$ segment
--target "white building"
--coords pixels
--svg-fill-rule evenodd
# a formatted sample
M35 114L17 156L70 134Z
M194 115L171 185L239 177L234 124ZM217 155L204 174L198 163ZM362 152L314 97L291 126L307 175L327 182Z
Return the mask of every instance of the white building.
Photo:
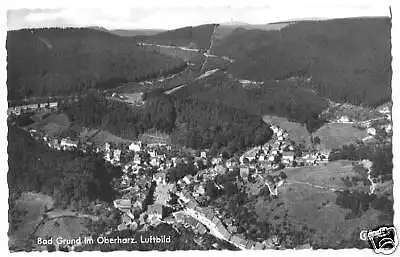
M149 151L150 157L156 157L157 154L156 151Z
M137 142L139 143L134 143L130 144L128 148L129 148L130 152L131 151L137 152L141 150L141 142Z
M119 162L120 162L120 160L121 150L119 149L115 149L113 155L114 159L113 157L114 161Z
M50 104L49 102L49 107L52 108L57 108L58 107L58 103L56 102L51 102Z
M345 123L350 121L348 117L347 116L343 116L337 121L340 122Z
M154 174L153 179L155 181L156 181L157 184L165 184L166 182L166 173L162 172L161 172Z
M282 162L288 164L293 163L294 159L294 152L283 152L282 158Z
M106 142L104 145L104 148L106 152L109 152L110 150L110 146L111 148L110 143Z
M62 147L75 147L76 149L77 145L77 142L75 141L71 141L73 140L63 138L62 140L61 138L61 143L60 143Z
M270 127L274 134L276 134L279 130L279 128L275 126L271 125L273 126Z
M367 133L372 136L375 136L376 134L376 129L371 127L367 129Z
M141 156L140 158L139 154L135 154L134 158L133 163L138 164L138 165L141 164Z

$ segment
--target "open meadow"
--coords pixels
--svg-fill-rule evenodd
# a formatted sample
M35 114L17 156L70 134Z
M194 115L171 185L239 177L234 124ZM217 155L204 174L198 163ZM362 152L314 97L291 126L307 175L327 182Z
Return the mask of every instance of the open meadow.
M51 197L38 193L29 192L25 192L20 196L16 202L16 209L21 215L21 223L18 224L16 229L9 237L9 244L10 248L17 248L15 249L23 248L27 244L30 237L37 227L42 220L42 216L46 210L53 208L54 201Z
M26 127L28 129L35 129L43 131L46 135L51 136L57 136L66 131L67 131L71 124L67 115L63 113L52 113L54 114L47 115L40 120L38 120L34 123Z
M309 239L311 244L314 245L334 248L339 246L341 242L346 241L358 240L358 235L362 229L372 228L385 223L379 220L379 212L371 208L360 217L352 219L345 219L346 214L351 211L346 210L335 204L336 198L336 193L328 190L316 188L305 184L289 184L280 190L279 194L279 198L269 201L262 198L258 198L254 208L259 220L266 221L271 224L274 229L283 230L287 229L288 224L300 231L306 227L313 230L314 232ZM364 247L369 247L366 243Z
M314 137L317 136L320 138L320 147L323 149L328 149L339 148L344 145L348 145L349 144L354 143L358 140L362 140L363 138L368 136L367 130L361 130L352 126L352 124L334 123L329 123L324 125L313 134Z
M367 176L367 171L363 169L364 174L360 171L356 172L353 166L352 161L342 160L330 162L329 161L326 165L322 165L313 167L304 167L288 168L283 171L288 175L287 183L308 184L323 187L340 190L344 190L346 189L350 190L369 191L369 181L366 185L360 180L366 180ZM342 179L344 179L349 176L350 182L353 176L359 178L359 181L355 182L351 182L351 185L345 183Z

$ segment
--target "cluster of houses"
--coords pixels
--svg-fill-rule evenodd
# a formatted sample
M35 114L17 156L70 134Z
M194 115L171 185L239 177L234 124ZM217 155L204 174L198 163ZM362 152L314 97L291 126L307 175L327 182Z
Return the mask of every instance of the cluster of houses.
M207 151L203 151L193 158L195 168L199 171L194 175L186 175L175 183L168 183L167 173L170 168L176 167L179 162L187 162L185 156L168 145L149 145L143 144L139 141L133 142L126 146L114 146L108 143L91 149L103 155L104 160L115 166L120 166L123 173L119 189L123 198L114 200L114 207L122 211L121 222L116 229L121 231L128 229L136 230L140 225L156 225L162 222L169 222L182 223L193 228L196 233L203 234L209 230L215 235L243 249L263 249L267 247L265 242L261 243L246 239L237 232L237 228L232 221L226 220L212 208L203 208L198 205L207 197L205 188L206 182L235 169L239 169L244 184L251 177L262 186L267 186L272 194L277 194L277 187L285 182L285 178L277 176L268 176L269 170L279 169L280 165L291 166L297 161L294 151L294 146L288 141L288 134L284 129L274 126L270 126L274 133L273 139L267 144L253 148L238 158L223 159L222 155L210 158ZM65 150L82 149L82 144L69 138L52 138L44 135L43 139L49 146L58 150ZM175 194L178 198L180 208L184 208L182 215L177 214L172 217L166 217L165 207L172 207L168 205L169 194ZM153 185L156 200L152 204L145 206L143 205ZM326 157L313 154L311 159L315 162L318 156L322 159ZM221 189L223 185L215 185Z
M301 156L296 156L294 147L288 138L288 133L285 129L272 125L271 128L274 133L273 137L271 141L262 146L259 146L251 149L242 155L239 160L241 165L240 168L242 177L247 177L252 169L256 173L267 171L267 172L280 169L284 167L289 167L309 165L317 165L328 161L329 151L317 151L305 153L301 153Z
M112 150L108 145L99 150L104 153L105 160L109 160L112 164L121 166L123 173L120 185L122 189L120 190L123 194L123 199L119 199L114 202L115 207L125 212L129 209L128 214L137 211L141 213L138 219L138 224L145 224L156 225L165 217L164 208L168 206L169 194L169 190L172 184L167 184L167 169L177 166L177 163L184 160L177 157L173 157L172 152L172 147L168 145L146 145L139 142L133 142L128 146L127 151L131 158L125 158L123 165L120 161L121 149L116 149ZM144 208L143 204L150 190L152 183L155 183L156 187L154 193L156 200L153 204ZM132 215L125 215L123 221L118 227L119 231L125 229L130 224L128 220L134 223ZM126 204L121 209L120 200ZM117 155L118 163L115 157Z
M189 215L188 215L183 212L176 212L175 214L174 212L172 217L168 217L166 218L166 222L172 224L178 223L183 224L184 227L188 228L190 227L194 232L199 234L202 235L206 234L208 231L206 227L200 222L194 218Z
M54 137L46 135L45 135L41 132L36 130L32 128L28 130L30 134L35 140L41 140L49 147L56 150L61 151L69 151L79 149L80 144L78 140L74 140L68 137ZM81 150L85 151L84 149Z
M58 102L46 102L44 103L38 103L23 105L11 107L10 106L7 110L7 114L9 117L14 116L19 116L24 113L48 109L53 110L58 108Z
M236 234L236 228L231 224L227 225L221 220L222 216L216 212L213 208L207 207L201 207L193 196L191 192L186 190L178 191L176 193L179 198L179 200L185 208L185 213L189 215L199 221L212 232L216 236L222 239L230 242L236 246L242 249L265 249L266 245L264 243L258 242L251 240L247 240L242 236L240 234Z

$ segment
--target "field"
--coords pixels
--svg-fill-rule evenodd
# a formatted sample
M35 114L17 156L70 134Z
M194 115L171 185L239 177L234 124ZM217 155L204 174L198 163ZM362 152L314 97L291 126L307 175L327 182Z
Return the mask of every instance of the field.
M306 127L298 123L289 121L285 118L274 116L264 115L263 118L264 122L268 122L272 124L272 125L279 126L287 130L289 134L289 138L298 144L301 143L307 145L305 146L309 146L311 145L310 136L309 132L307 131Z
M379 212L372 209L369 210L359 218L346 220L345 216L348 210L343 209L335 204L336 197L336 193L329 191L312 187L307 185L295 184L289 184L280 190L279 198L269 202L259 198L255 206L255 210L260 220L268 221L274 227L278 227L283 228L287 222L301 230L304 225L315 230L312 236L311 241L319 245L331 247L337 247L341 240L357 240L357 237L362 229L375 227L381 223L378 218Z
M110 97L109 99L116 101L124 102L128 104L136 105L138 106L143 104L144 103L142 99L143 95L142 93L136 93L132 92L130 93L125 93L121 94L123 97L123 99L116 97Z
M367 171L365 171L365 174L359 174L362 172L355 172L351 161L339 160L340 161L329 162L325 165L314 167L302 167L285 169L284 171L288 177L287 179L288 183L303 184L307 183L308 184L323 187L328 187L334 189L344 189L365 191L369 191L369 182L365 187L363 182L359 181L354 185L350 186L346 186L344 182L340 179L348 176L351 180L352 177L367 178Z
M21 217L22 221L18 226L18 227L13 234L9 236L9 244L10 248L16 247L17 249L24 248L27 241L34 231L39 224L41 220L46 208L51 209L54 203L52 198L48 196L42 194L36 193L28 192L22 194L16 202L16 207L18 211L19 211L25 214Z
M70 123L69 119L66 114L62 113L61 114L53 113L55 114L51 114L43 119L36 122L26 127L26 128L30 129L31 128L39 130L41 130L46 134L50 136L57 136L59 135L68 129L70 125Z
M114 135L106 131L100 131L100 132L94 135L90 140L92 142L97 145L100 145L105 143L106 142L114 143L115 144L119 144L127 142L129 142L129 140L124 139L120 137Z
M375 189L375 194L380 196L384 195L388 196L389 199L393 201L393 180L389 180L382 183L377 182Z
M318 136L321 141L320 147L323 149L328 149L339 148L344 145L354 143L359 140L369 135L366 130L361 130L352 126L352 124L334 123L328 123L323 126L314 133L313 136Z
M192 59L196 58L200 55L202 55L202 54L196 51L190 51L181 49L177 47L170 47L150 46L146 46L146 48L149 48L154 50L164 55L175 57L179 58L185 61L189 61Z
M154 144L158 143L169 144L171 143L171 140L169 135L164 133L144 133L139 136L138 140L142 141L143 143L150 144Z
M205 71L212 70L217 68L221 69L226 68L228 67L230 63L229 61L224 59L220 57L213 56L209 56L203 68Z

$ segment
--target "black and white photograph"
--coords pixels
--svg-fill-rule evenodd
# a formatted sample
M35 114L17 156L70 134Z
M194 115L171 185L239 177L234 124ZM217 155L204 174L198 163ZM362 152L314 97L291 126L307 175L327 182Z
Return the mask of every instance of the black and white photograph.
M392 83L392 19L400 14L388 3L348 4L301 5L300 1L291 7L267 2L259 5L226 3L220 5L132 4L53 7L47 6L10 8L6 11L6 37L3 43L6 53L6 89L3 97L7 105L5 170L9 195L3 210L8 210L8 252L163 251L198 250L205 252L211 250L243 251L262 250L286 250L359 249L368 254L393 254L399 245L399 236L395 221L394 166L393 142L394 126Z

